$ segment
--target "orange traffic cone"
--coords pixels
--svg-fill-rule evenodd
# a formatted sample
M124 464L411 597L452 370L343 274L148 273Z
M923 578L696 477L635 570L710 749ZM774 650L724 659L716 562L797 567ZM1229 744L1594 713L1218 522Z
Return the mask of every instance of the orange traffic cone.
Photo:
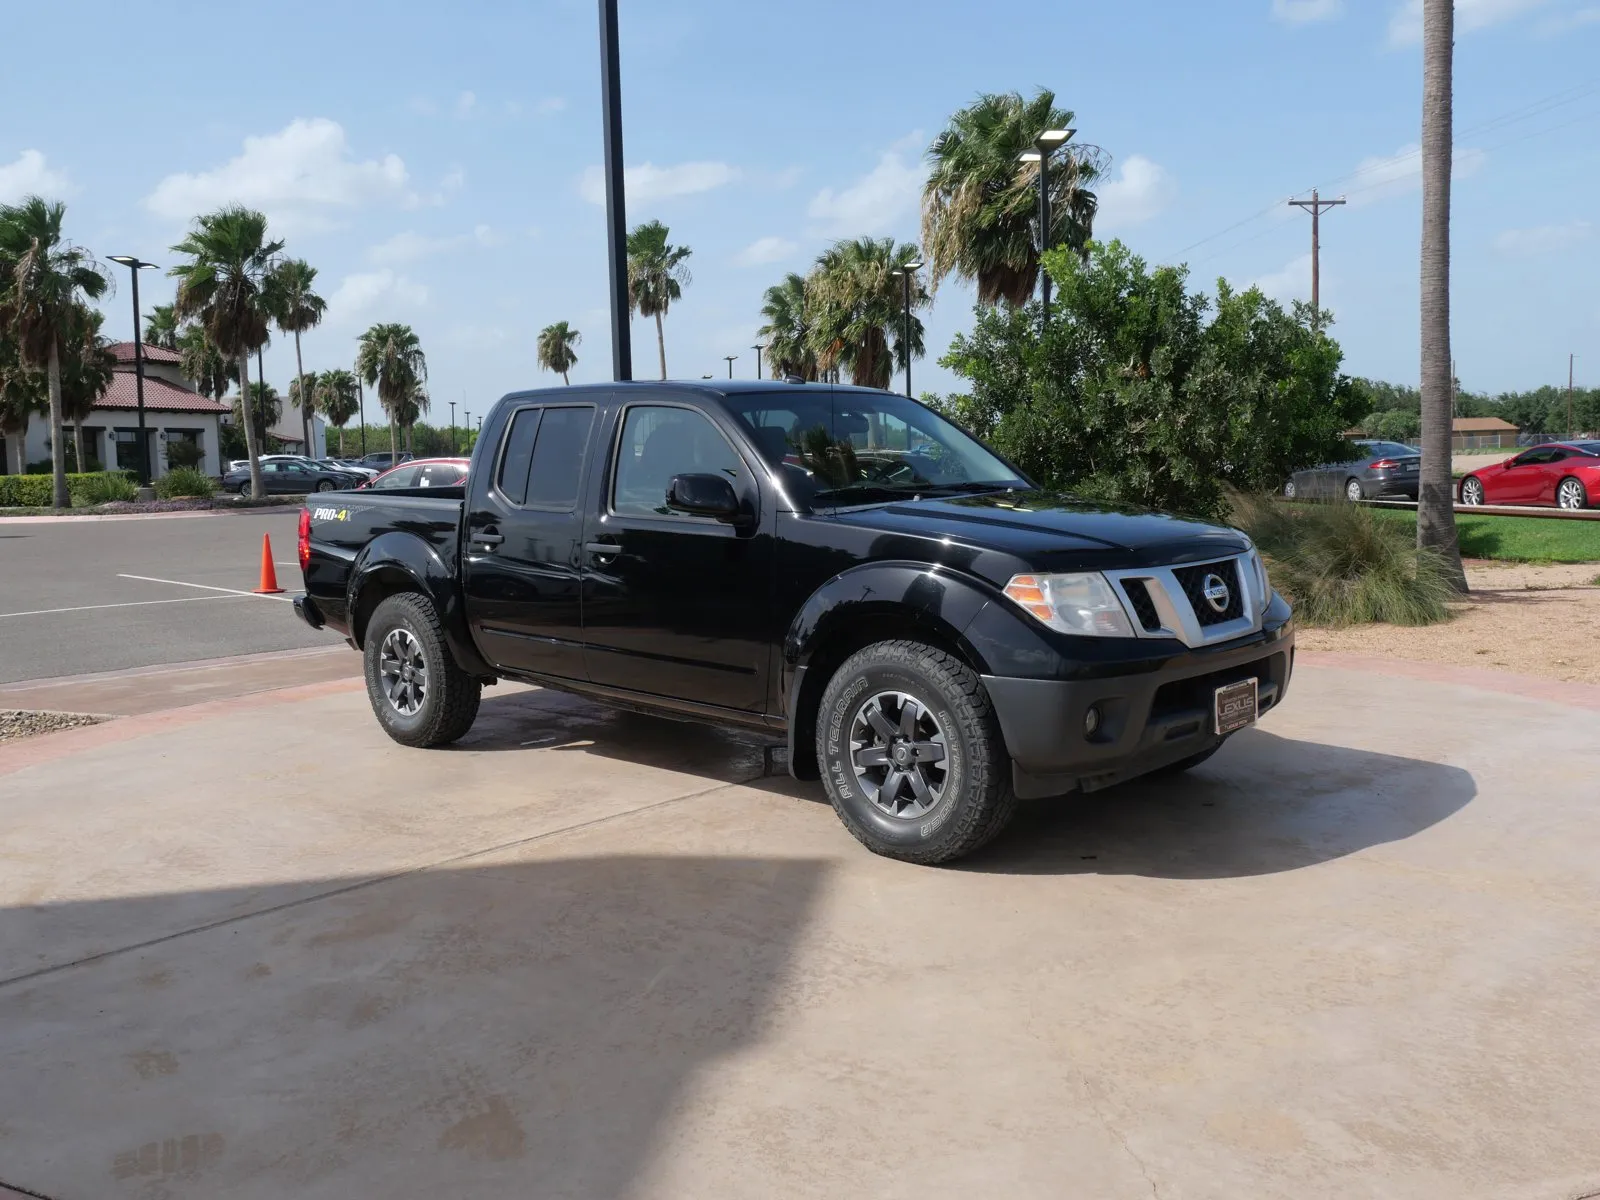
M255 594L278 594L285 590L278 586L269 534L263 534L263 541L259 585L255 590Z

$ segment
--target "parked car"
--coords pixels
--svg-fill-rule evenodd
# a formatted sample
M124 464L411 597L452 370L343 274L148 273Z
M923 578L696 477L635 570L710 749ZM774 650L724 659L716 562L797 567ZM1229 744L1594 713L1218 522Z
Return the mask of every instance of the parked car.
M376 477L380 473L377 469L356 464L350 464L337 459L326 458L322 459L310 459L304 460L318 467L332 471L353 473L363 480L369 480Z
M1524 451L1499 464L1478 469L1462 477L1458 491L1460 502L1466 505L1551 505L1570 510L1579 510L1600 504L1600 441L1573 441L1540 445Z
M358 464L381 472L401 463L412 461L415 455L407 452L401 452L397 454L392 452L375 452L366 455L358 460Z
M1420 449L1402 443L1376 440L1360 440L1353 443L1362 449L1360 456L1350 461L1322 465L1295 472L1284 488L1285 497L1301 499L1345 499L1353 502L1368 499L1394 498L1417 499L1419 490Z
M365 481L364 477L347 470L334 471L316 467L302 461L273 459L261 461L260 465L263 488L267 494L300 494L356 488ZM243 468L230 471L221 478L224 490L235 491L242 495L249 495L252 487L247 463Z
M436 458L413 460L382 473L362 486L369 489L393 490L397 489L460 486L467 476L471 460L467 458Z
M487 415L462 494L368 489L303 509L297 550L306 589L293 606L310 626L335 628L363 652L369 701L383 730L404 746L440 746L461 738L475 721L482 687L500 678L527 681L635 709L787 736L789 773L821 783L846 828L874 852L923 864L952 860L989 841L1012 817L1016 799L1096 790L1139 775L1192 768L1283 698L1292 672L1293 622L1249 539L1234 529L1042 492L986 447L921 404L885 391L820 384L739 381L722 384L620 383L509 394Z

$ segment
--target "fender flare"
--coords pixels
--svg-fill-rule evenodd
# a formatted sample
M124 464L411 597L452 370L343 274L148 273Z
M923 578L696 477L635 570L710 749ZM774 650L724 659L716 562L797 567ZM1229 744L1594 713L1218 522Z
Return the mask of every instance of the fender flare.
M493 669L482 659L468 631L459 577L431 545L411 533L393 530L379 535L363 547L352 562L347 599L351 640L359 647L365 642L365 619L360 616L362 599L370 587L403 578L408 586L400 588L384 586L386 594L402 590L416 591L427 597L439 617L449 648L459 667L476 676L493 677Z

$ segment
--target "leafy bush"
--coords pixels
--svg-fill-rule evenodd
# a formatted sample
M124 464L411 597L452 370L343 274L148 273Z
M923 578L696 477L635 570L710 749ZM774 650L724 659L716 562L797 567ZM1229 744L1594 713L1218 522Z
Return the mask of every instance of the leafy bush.
M217 484L213 479L198 470L188 467L181 467L170 471L163 477L155 482L155 490L160 499L171 499L214 496L217 490Z
M31 474L0 476L0 506L11 507L49 507L52 503L52 480L50 475Z
M94 474L68 475L69 493L74 506L90 506L111 502L137 500L137 488L133 481L123 472L106 472Z
M1300 620L1308 624L1336 627L1372 622L1412 625L1432 624L1449 618L1447 602L1454 594L1444 560L1432 552L1419 551L1405 527L1384 519L1382 514L1356 504L1286 505L1259 498L1232 496L1234 522L1250 534L1268 562L1273 585L1291 601Z
M169 468L198 468L203 460L203 449L197 444L183 439L176 439L166 443L166 457Z

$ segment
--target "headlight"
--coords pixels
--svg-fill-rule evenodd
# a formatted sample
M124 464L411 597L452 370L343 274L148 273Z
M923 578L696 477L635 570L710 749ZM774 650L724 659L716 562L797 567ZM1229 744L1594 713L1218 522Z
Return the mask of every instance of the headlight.
M1263 613L1271 603L1272 590L1264 562L1258 550L1252 547L1249 557L1251 565L1254 569L1258 595L1260 599L1260 609Z
M1110 583L1099 573L1075 574L1020 574L1013 577L1004 589L1006 595L1041 623L1061 632L1083 636L1134 637L1134 631Z

